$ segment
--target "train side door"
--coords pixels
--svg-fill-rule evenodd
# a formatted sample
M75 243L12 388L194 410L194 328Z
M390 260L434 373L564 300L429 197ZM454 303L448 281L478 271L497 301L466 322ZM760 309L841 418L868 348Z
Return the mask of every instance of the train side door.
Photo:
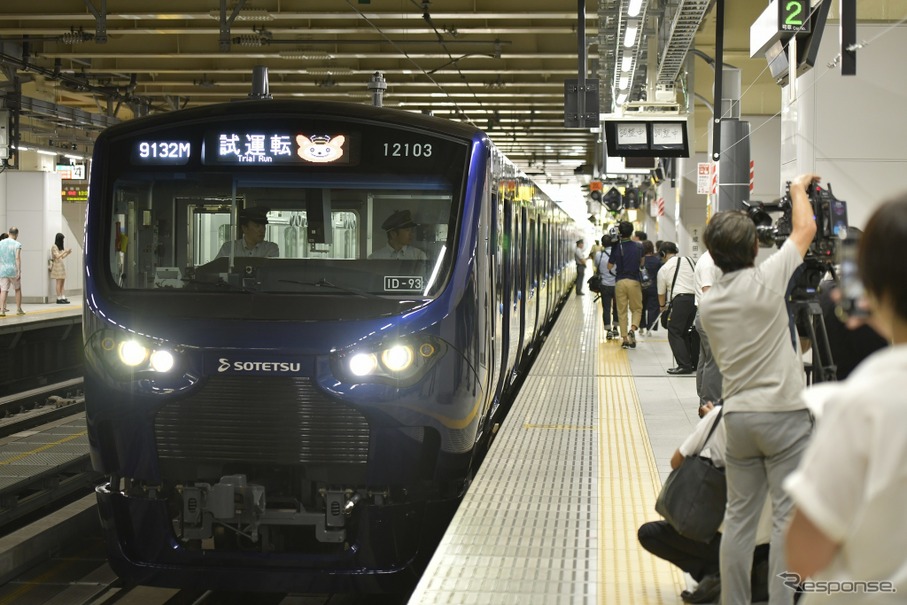
M529 330L528 323L529 319L527 311L528 305L528 276L529 272L528 263L528 212L526 206L521 206L517 220L516 246L518 251L518 258L516 263L517 281L517 299L519 304L518 313L518 354L517 365L521 366L525 363L526 349L530 340L527 336Z
M504 326L507 336L506 378L505 386L513 381L515 369L519 359L520 333L520 306L518 285L519 281L519 231L517 227L518 217L518 210L515 206L513 196L505 200L505 273L504 286L506 290L505 301L505 314L506 322Z
M538 216L535 208L527 208L527 229L526 233L527 241L527 253L525 259L527 275L527 318L526 322L525 343L527 353L530 357L534 355L538 345L535 341L538 330L539 294L538 263L539 244L538 235Z
M494 229L495 269L493 286L494 290L494 312L496 319L494 328L495 350L497 371L493 385L494 391L494 400L490 418L495 417L504 390L506 386L511 366L510 349L511 293L510 281L512 274L510 262L512 256L509 247L512 232L510 225L511 204L506 201L501 182L496 183L496 193L493 197L495 210L493 215Z
M500 340L499 290L497 286L498 274L499 251L497 245L497 191L490 191L491 174L487 172L479 223L478 244L481 248L477 258L478 306L479 336L476 340L476 346L481 348L478 354L479 364L483 378L482 389L485 396L481 413L482 423L481 430L485 431L490 429L490 425L483 423L493 415L493 407L498 398L499 375L502 367L497 363L499 353L496 348Z

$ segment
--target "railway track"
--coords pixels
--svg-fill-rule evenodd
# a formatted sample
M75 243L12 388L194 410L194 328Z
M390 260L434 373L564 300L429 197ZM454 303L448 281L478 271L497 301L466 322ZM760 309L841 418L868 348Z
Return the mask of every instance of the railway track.
M108 565L99 526L93 489L101 477L91 470L88 449L46 471L33 474L8 472L44 446L23 451L15 446L22 437L67 423L84 421L84 399L81 379L73 379L0 399L0 448L0 488L0 605L100 605L117 603L135 605L398 605L406 602L408 595L380 596L336 594L330 595L293 595L270 593L227 593L218 591L186 590L124 585Z

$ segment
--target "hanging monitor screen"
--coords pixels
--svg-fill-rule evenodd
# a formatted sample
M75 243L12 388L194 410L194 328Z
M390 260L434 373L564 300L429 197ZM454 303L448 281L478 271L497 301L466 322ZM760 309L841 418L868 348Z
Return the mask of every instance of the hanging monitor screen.
M686 120L682 118L667 120L663 119L655 120L630 119L608 120L604 122L608 154L612 157L689 157L689 149Z

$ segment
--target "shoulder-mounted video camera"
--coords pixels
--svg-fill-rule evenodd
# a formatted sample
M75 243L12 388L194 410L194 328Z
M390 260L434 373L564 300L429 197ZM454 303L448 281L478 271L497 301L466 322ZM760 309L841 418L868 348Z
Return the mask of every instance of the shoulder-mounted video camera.
M817 226L817 230L804 259L804 269L795 276L795 281L791 296L793 300L812 299L823 275L832 269L837 259L838 246L847 235L847 203L834 197L830 183L825 190L814 183L808 187L807 192ZM747 213L756 226L757 237L760 247L780 247L790 234L792 229L792 201L790 195L790 181L785 186L785 196L769 204L759 202L751 204L745 204ZM771 213L780 211L781 215L773 224Z
M834 196L830 184L824 189L812 183L806 191L812 208L817 227L816 233L806 256L812 256L821 261L833 262L839 240L845 236L848 227L847 214L847 202L838 199ZM747 205L747 214L756 226L758 240L761 247L781 246L790 234L792 227L792 202L790 196L790 183L788 180L785 190L785 196L768 204L760 202ZM770 212L781 212L781 216L773 224Z
M615 225L610 227L608 231L603 233L602 238L602 245L607 247L608 246L618 245L620 242L620 237L618 227Z

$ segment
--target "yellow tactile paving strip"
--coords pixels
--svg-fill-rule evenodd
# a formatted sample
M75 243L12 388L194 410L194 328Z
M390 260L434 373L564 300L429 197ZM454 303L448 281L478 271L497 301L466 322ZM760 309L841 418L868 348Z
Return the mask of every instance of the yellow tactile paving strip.
M650 605L682 603L678 595L684 587L682 574L678 568L651 555L640 546L636 537L637 529L644 523L658 518L653 508L661 483L650 445L626 351L615 341L606 342L603 338L598 349L596 369L599 405L599 443L600 475L599 490L601 535L610 537L601 541L602 590L600 596L601 604Z
M492 447L409 603L415 605L679 605L683 574L643 550L636 539L638 526L657 517L653 506L660 482L627 353L615 342L603 343L599 305L571 297L545 343ZM629 354L644 355L643 349Z

